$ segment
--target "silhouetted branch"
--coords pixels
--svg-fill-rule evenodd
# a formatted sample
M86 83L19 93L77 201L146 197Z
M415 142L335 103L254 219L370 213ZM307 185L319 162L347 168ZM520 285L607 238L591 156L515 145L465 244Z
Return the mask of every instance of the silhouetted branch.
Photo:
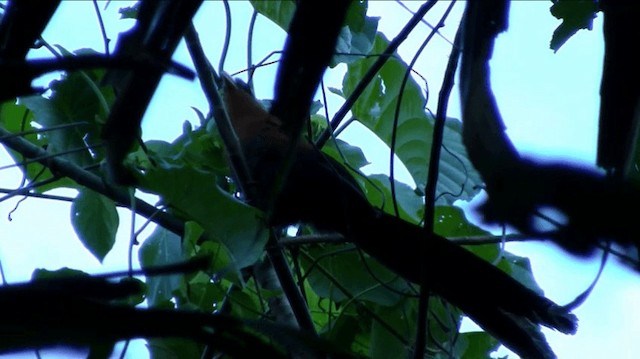
M83 169L74 163L58 157L50 157L48 152L26 140L20 137L9 136L12 134L1 127L0 128L0 143L20 153L27 158L42 158L39 162L44 166L49 168L52 172L68 177L77 183L104 195L110 198L119 204L128 208L132 208L129 195L126 191L106 185L102 178L94 174ZM137 213L145 217L150 219L159 225L179 235L184 234L184 222L165 212L158 212L157 208L139 199L135 199L135 208Z

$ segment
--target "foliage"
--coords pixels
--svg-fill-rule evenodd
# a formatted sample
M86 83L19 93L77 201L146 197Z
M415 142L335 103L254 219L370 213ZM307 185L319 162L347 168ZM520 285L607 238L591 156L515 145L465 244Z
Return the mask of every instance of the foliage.
M262 260L270 232L264 225L263 214L240 200L229 170L218 130L211 119L203 116L200 127L185 124L183 133L171 142L153 140L129 154L128 165L135 170L137 189L160 197L158 209L186 223L181 236L159 226L140 245L139 258L141 266L148 269L180 262L202 255L211 257L206 270L195 272L146 277L145 300L150 307L188 310L207 313L225 313L248 321L273 316L269 309L269 299L282 296L281 291L263 289L251 273L254 265ZM418 309L417 289L350 244L323 243L292 247L288 259L299 278L315 327L322 337L349 353L375 358L406 357L411 353ZM401 80L410 68L398 55L389 59L351 110L354 117L390 148L395 135L394 152L408 170L414 185L395 181L395 197L401 218L417 224L422 222L425 201L436 201L435 231L443 237L492 237L489 233L469 223L454 201L472 199L479 191L482 180L472 166L462 143L460 120L447 118L437 190L438 198L424 198L435 117L425 109L426 100L419 85L411 77L401 93ZM15 134L24 133L23 138L60 158L104 176L100 167L105 158L100 138L100 132L115 98L114 90L103 84L104 70L84 70L66 73L47 87L51 94L27 96L3 103L0 109L0 126ZM80 240L95 257L102 261L112 248L119 222L114 199L72 181L63 174L55 173L39 162L20 165L27 181L40 193L64 187L77 189L78 193L72 204L71 222ZM377 32L377 19L366 16L367 2L356 1L350 10L338 43L333 65L347 64L342 88L333 90L347 98L377 57L361 56L381 54L389 43L384 34ZM430 298L429 349L432 357L487 357L499 343L485 332L458 333L463 314L438 298ZM490 261L499 258L498 267L537 291L541 291L533 279L527 259L501 251L496 244L468 246L474 253ZM356 177L371 203L393 214L391 179L386 173ZM553 37L552 47L557 50L579 27L587 27L593 10L584 3L578 14L563 11L566 2L555 3L553 14L566 20ZM203 347L188 339L154 339L149 342L152 357L164 357L166 352L181 353L181 357L201 357ZM355 171L365 166L369 161L359 148L338 139L323 148L324 152ZM295 1L251 1L256 11L286 30L295 9ZM326 127L324 115L314 114L312 119L317 135ZM313 228L291 228L287 233L313 234ZM69 53L60 48L64 56L78 56L94 51L85 49ZM135 17L136 8L122 9L123 18ZM19 152L9 151L16 164L24 160ZM27 133L41 128L52 129L37 134Z
M549 46L555 51L559 50L561 46L565 44L568 39L580 30L585 29L591 30L593 25L593 20L596 16L598 10L596 1L586 0L555 0L553 5L550 10L552 15L563 21L555 30Z

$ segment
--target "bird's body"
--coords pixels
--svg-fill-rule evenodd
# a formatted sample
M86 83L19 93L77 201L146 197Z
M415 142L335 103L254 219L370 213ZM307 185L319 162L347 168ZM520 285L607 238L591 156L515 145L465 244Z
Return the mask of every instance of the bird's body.
M282 123L269 113L247 92L239 88L230 77L225 77L224 96L228 112L241 144L249 168L253 176L258 195L253 204L264 211L271 209L269 199L276 198L270 218L270 225L281 226L299 223L310 224L319 230L339 233L386 266L411 282L421 284L421 271L424 265L427 273L426 283L433 292L459 308L482 327L519 354L534 357L548 357L547 353L552 353L541 335L532 335L530 329L539 324L568 333L576 332L576 319L568 311L524 286L494 266L461 247L438 235L427 236L421 227L406 222L372 206L356 182L345 168L325 155L304 139L297 144L292 159L287 158L291 140L280 127ZM292 161L279 193L275 196L271 195L286 160Z

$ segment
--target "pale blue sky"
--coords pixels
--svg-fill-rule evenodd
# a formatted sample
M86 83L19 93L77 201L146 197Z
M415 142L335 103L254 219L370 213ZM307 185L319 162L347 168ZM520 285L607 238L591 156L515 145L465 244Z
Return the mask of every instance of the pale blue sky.
M578 33L555 55L548 46L553 30L559 23L548 12L551 1L515 1L512 6L509 32L499 37L492 63L493 87L510 135L518 150L547 159L561 159L593 164L595 157L602 52L601 17L595 20L594 31ZM119 210L121 226L116 247L101 266L80 244L69 223L69 204L30 199L21 204L10 223L5 217L15 205L15 200L0 203L0 229L3 239L0 243L0 257L10 282L27 280L34 268L43 267L51 269L68 266L95 272L125 269L130 213ZM548 332L547 337L559 358L635 357L634 342L640 335L640 315L635 308L640 299L640 276L616 265L609 265L600 283L586 303L575 312L580 317L580 329L574 337ZM597 271L598 259L583 261L570 259L548 244L507 244L507 250L530 258L536 278L549 297L561 304L568 302L588 286ZM166 76L144 121L144 139L172 139L180 133L185 119L197 123L197 118L189 106L195 106L206 112L206 102L197 84ZM102 50L102 41L91 2L65 1L44 36L47 41L61 44L70 51L84 46ZM196 17L196 25L212 63L217 64L225 25L220 1L206 1ZM432 101L428 105L433 109L450 49L446 41L436 36L416 64L416 69L428 78ZM232 0L234 38L225 70L232 72L246 68L244 56L250 4ZM411 15L393 1L371 1L370 16L381 16L380 29L392 39ZM267 20L259 17L254 44L254 62L281 46L286 34ZM354 128L345 132L346 139L364 147L369 160L375 162L367 172L385 172L388 157L384 149L377 148L370 135ZM256 90L258 97L271 98L275 66L269 70L258 71ZM407 62L430 29L420 24L399 53ZM123 1L112 2L105 18L107 30L114 41L118 31L131 25L131 21L111 21ZM20 175L18 170L4 170L0 179L0 187L11 188L19 185ZM462 7L461 1L442 33L449 39L453 39ZM453 92L449 116L459 117L459 96ZM186 49L182 44L174 59L190 66ZM327 82L339 88L342 74L338 72L327 75ZM441 3L428 18L431 23L436 23L445 6ZM328 109L335 112L340 104L338 98L331 95ZM10 162L4 151L0 150L0 165ZM411 0L406 5L415 9L421 4ZM22 357L35 357L30 352ZM34 213L41 213L35 222Z

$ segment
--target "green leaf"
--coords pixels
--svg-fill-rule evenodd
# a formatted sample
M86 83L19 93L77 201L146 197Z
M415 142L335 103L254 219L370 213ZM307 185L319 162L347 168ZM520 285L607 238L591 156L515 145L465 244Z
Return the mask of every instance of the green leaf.
M351 245L339 245L335 246L329 246L308 248L300 263L307 273L309 283L319 297L330 298L337 302L344 302L351 296L360 300L365 300L387 306L397 303L409 289L406 282L381 264L365 255L361 256ZM348 293L344 293L334 284L334 280L339 280L340 285L347 289Z
M227 164L224 146L217 133L210 133L203 126L191 131L190 127L185 126L183 134L176 139L171 143L158 140L152 140L145 142L148 152L146 153L141 149L131 155L127 160L132 160L136 165L131 167L141 167L146 168L151 166L147 159L147 154L153 158L154 161L178 164L183 164L206 171L211 171L217 174L228 175L230 171Z
M79 238L83 244L101 263L112 248L115 242L115 238L119 223L119 219L115 204L111 199L87 188L81 188L77 197L73 200L71 208L71 222Z
M188 293L189 297L189 302L197 307L198 309L209 313L215 310L214 304L222 302L226 294L222 289L220 285L212 283L209 282L205 283L194 283L190 284Z
M183 237L183 243L182 247L185 258L190 258L196 256L205 256L211 259L207 272L212 273L216 279L224 278L241 287L243 286L242 276L233 263L233 259L228 249L220 242L211 240L200 243L201 237L204 232L203 228L195 222L189 220L185 225L185 233ZM206 278L207 283L211 281L211 277L209 274Z
M550 48L557 52L561 46L572 36L580 30L585 29L592 30L593 24L593 19L595 19L598 8L597 2L592 0L554 0L554 4L551 6L550 11L553 16L563 21L554 31L550 44Z
M414 298L405 297L404 299L392 307L377 306L375 312L384 321L373 320L371 328L371 358L407 357L411 356L413 340L416 329L418 313L418 301ZM462 315L460 311L445 303L437 297L431 297L429 301L429 337L427 345L435 353L431 356L435 358L446 357L444 351L438 352L439 348L449 348L456 344L451 342L457 338L457 329L461 321ZM455 352L451 357L459 357Z
M501 251L498 244L486 244L484 245L474 245L466 246L467 249L489 262L494 262L500 255L501 258L497 265L501 269L513 277L526 286L540 294L544 294L536 282L532 272L529 259L515 255L506 251ZM470 223L467 219L462 209L454 206L436 206L436 220L434 226L435 232L445 237L458 237L491 236L490 233Z
M330 92L342 98L346 98L344 94L341 89L340 89L333 87L328 87L329 92Z
M142 244L138 254L140 263L143 268L150 268L182 262L184 258L182 254L181 242L181 238L175 234L159 226L154 231ZM171 275L155 276L145 278L149 288L147 299L150 306L157 306L170 300L173 296L173 292L181 286L183 274L169 274Z
M71 278L84 277L89 278L91 275L83 271L66 267L64 267L57 270L49 270L42 268L35 269L32 275L32 280L42 280L64 278Z
M61 80L53 80L49 86L52 93L50 97L32 96L19 98L19 102L31 110L34 114L33 121L46 128L57 126L69 126L62 129L44 132L42 134L48 141L47 151L52 154L70 152L59 156L83 167L94 163L104 157L104 150L97 145L103 143L100 137L101 127L108 116L109 108L115 97L113 91L107 87L100 87L99 84L105 72L104 70L84 70L63 75ZM77 54L96 53L95 51L87 49L77 50ZM91 153L87 146L93 147ZM70 56L69 52L64 52Z
M424 188L426 182L434 120L424 109L426 102L418 84L410 77L403 92L402 103L398 116L397 139L395 153L407 168L418 188ZM401 84L408 66L396 57L391 57L356 102L352 110L354 117L373 132L390 147L391 143L396 107ZM468 200L478 193L478 186L482 183L478 173L474 170L467 157L466 151L461 139L461 125L458 120L448 119L445 127L443 145L447 149L442 151L437 189L437 195L447 194L440 199L450 205L457 199ZM349 96L376 59L368 58L350 64L343 80L343 92ZM381 54L388 46L388 42L380 33L376 38L372 52Z
M369 54L373 46L378 26L379 18L366 16L368 6L368 2L353 1L347 13L344 26L341 31L337 40L336 49L336 54L332 60L332 68L339 63L351 63L358 60L364 55Z
M368 180L360 180L365 190L366 195L371 203L379 208L390 214L395 214L393 203L389 177L385 175L378 174L368 176ZM395 182L396 196L399 213L399 217L412 223L417 224L423 220L420 214L424 208L423 198L407 185L396 180Z
M144 301L144 294L146 287L145 283L136 278L125 277L118 280L110 280L99 277L94 277L87 273L79 270L65 267L57 270L35 269L32 275L32 283L38 287L47 288L75 296L107 301L114 304L122 304L132 306L138 305Z
M177 358L186 359L200 359L204 348L203 345L191 340L179 338L151 338L147 340L150 357L153 359L173 359Z
M47 151L52 154L63 153L69 151L74 151L70 153L58 155L57 157L70 161L80 166L88 166L92 161L90 153L88 149L82 150L86 145L83 140L84 134L80 128L69 127L69 129L49 131L42 134L48 141ZM20 102L30 109L34 114L34 121L46 128L55 126L68 125L78 120L69 118L58 108L58 104L53 100L38 96L20 98Z
M434 224L434 232L444 237L458 237L481 236L488 236L490 233L470 223L467 219L461 208L453 206L436 206L435 213L436 218Z
M335 141L331 140L322 148L322 151L346 167L358 170L370 163L366 158L363 152L359 147L350 145L346 142L336 138Z
M231 315L235 317L246 319L262 319L263 308L257 295L248 291L232 290L228 297L231 307Z
M369 54L372 49L377 30L379 18L369 17L366 16L367 8L367 2L353 1L348 11L344 24L337 40L336 49L337 54L333 58L330 66L333 67L340 63L350 63L356 61L364 55ZM252 0L251 3L256 11L269 19L285 31L287 31L296 9L295 1L289 0L270 1L258 0Z
M172 164L159 159L156 166L151 167L137 175L141 190L157 194L161 196L165 204L179 216L188 221L193 221L202 227L210 238L221 241L229 251L234 265L239 269L254 264L262 254L269 233L264 226L260 211L237 200L216 185L216 177L213 173L195 169L184 164Z
M503 253L503 259L499 265L499 267L507 267L509 274L524 285L541 295L545 295L542 289L537 283L533 275L529 258L518 256L509 252L505 251Z
M145 299L145 294L147 291L147 287L146 283L139 279L135 278L126 277L120 279L119 282L123 284L127 282L131 282L135 285L139 287L144 289L139 292L138 294L130 296L123 300L122 302L127 305L132 306L136 306L143 303Z
M458 342L465 345L456 345L456 352L461 354L458 356L464 359L489 358L491 353L498 349L500 343L490 335L485 332L466 332L459 334Z
M226 247L222 243L215 241L205 241L200 247L198 254L210 256L212 258L210 270L218 277L225 278L239 285L242 283L242 275L238 269L234 264L232 255Z
M195 256L198 254L199 246L199 241L201 237L204 232L203 228L195 222L191 221L185 222L184 234L182 239L183 243L182 247L183 253L185 258L190 258Z
M33 126L33 114L26 106L12 102L0 103L0 124L8 131L14 134L21 134L26 131L37 131L38 129ZM30 181L43 181L53 178L52 172L46 167L37 162L33 162L26 165L19 166L25 177ZM67 178L62 178L60 180L41 186L35 188L35 192L42 193L55 188L64 187L68 187L72 188L77 186L73 181ZM46 148L48 141L48 137L40 136L34 133L20 136L37 146L42 148ZM19 153L7 148L9 154L16 164L24 162L24 157Z
M415 325L415 316L410 315L415 313L407 312L403 305L398 305L391 308L378 306L375 313L383 320L385 325L376 320L372 320L371 331L371 340L370 355L372 359L399 358L403 358L410 357L411 352L410 348L400 341L397 335L405 339L405 341L410 343ZM389 331L388 326L394 329L395 333Z
M133 5L128 7L123 7L118 10L118 11L120 15L120 19L137 19L137 17L139 9L141 2L137 2Z
M262 0L252 0L250 2L256 11L269 19L284 30L288 32L289 25L296 9L295 1L291 0L266 1Z
M356 339L356 336L364 326L366 319L358 317L355 313L342 311L336 311L335 313L340 315L336 318L332 320L330 328L325 328L329 330L323 336L339 347L346 349L351 349Z

